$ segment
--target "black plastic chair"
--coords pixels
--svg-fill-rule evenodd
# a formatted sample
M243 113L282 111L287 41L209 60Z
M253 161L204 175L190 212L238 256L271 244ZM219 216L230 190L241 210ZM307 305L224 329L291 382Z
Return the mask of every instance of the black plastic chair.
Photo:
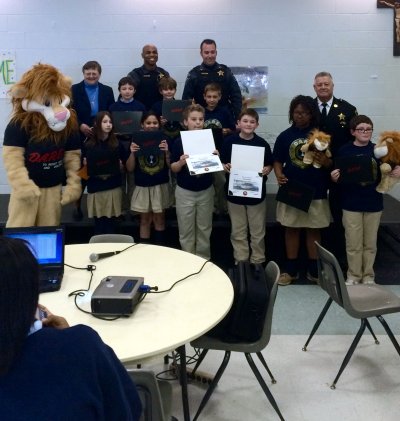
M250 353L255 353L270 376L272 383L276 382L261 352L268 345L271 335L271 329L273 312L278 286L278 281L280 274L279 268L276 263L271 261L267 265L265 269L268 287L270 291L268 303L268 308L266 313L262 335L260 339L253 343L243 342L233 343L205 335L191 342L191 345L195 348L201 348L202 351L192 373L193 376L209 350L220 350L225 351L224 359L201 402L193 421L197 419L204 408L216 387L226 368L230 358L231 352L241 352L245 354L247 361L265 394L281 420L284 420L276 402L265 381L257 368Z
M387 288L381 285L373 284L366 284L346 285L342 270L337 260L334 255L317 243L316 242L318 254L318 266L319 280L321 287L330 295L312 330L303 350L306 351L308 345L323 319L333 301L342 307L353 318L360 319L361 323L360 327L349 349L346 354L338 373L331 386L331 389L335 389L336 385L342 373L346 367L366 328L368 328L373 336L377 345L379 343L369 323L368 318L372 317L376 317L381 323L399 355L400 355L400 347L393 333L382 315L400 312L400 298Z

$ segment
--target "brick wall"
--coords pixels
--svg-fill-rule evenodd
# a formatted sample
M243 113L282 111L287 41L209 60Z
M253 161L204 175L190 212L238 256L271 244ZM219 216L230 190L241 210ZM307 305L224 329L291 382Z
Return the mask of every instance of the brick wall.
M259 132L272 145L277 135L288 126L287 116L289 100L299 93L313 95L312 85L314 73L326 69L333 74L335 82L335 95L346 99L356 105L359 111L373 117L377 133L385 129L400 129L399 111L400 107L399 85L400 57L392 57L393 33L393 12L388 9L376 9L376 0L288 1L284 5L281 0L224 0L195 2L180 0L112 0L70 0L66 2L43 0L28 1L18 0L1 0L0 5L0 33L2 49L16 51L17 78L33 64L39 61L51 63L73 78L74 82L81 81L81 64L90 59L98 60L103 66L102 82L116 88L119 79L141 63L140 52L144 43L155 43L159 49L159 65L166 68L178 82L178 98L189 69L200 63L199 44L203 38L213 38L217 41L219 61L229 65L269 66L270 75L268 115L262 116ZM9 101L0 98L0 146L10 111ZM0 163L0 193L9 192L3 169ZM275 182L272 176L270 191L275 189Z

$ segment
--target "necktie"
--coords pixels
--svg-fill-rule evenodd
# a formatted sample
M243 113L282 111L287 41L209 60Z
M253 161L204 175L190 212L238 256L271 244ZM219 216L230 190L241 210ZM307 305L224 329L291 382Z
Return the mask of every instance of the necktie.
M327 116L327 112L326 107L327 107L327 103L322 103L322 107L323 107L321 114L321 120L324 121L325 121L325 120Z

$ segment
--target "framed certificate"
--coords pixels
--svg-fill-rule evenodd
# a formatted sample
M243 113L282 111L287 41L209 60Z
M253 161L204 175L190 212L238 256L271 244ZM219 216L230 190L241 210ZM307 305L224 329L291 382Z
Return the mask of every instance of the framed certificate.
M193 102L190 100L164 100L162 104L162 115L166 120L171 122L175 121L179 122L183 120L183 110Z
M292 179L289 179L288 182L280 186L276 196L276 200L303 211L308 212L310 206L314 196L314 188Z
M138 131L141 129L141 125L142 111L117 111L112 113L112 116L114 128L114 132L118 135L129 135L136 131Z
M164 152L159 148L160 143L165 137L162 131L145 131L137 131L132 134L132 142L136 143L141 149L135 154L139 157L144 155L148 156L149 155L163 155Z
M370 156L362 155L351 156L339 157L335 159L335 167L340 170L340 176L338 182L343 184L356 183L364 183L373 182L374 180L372 164L372 159Z

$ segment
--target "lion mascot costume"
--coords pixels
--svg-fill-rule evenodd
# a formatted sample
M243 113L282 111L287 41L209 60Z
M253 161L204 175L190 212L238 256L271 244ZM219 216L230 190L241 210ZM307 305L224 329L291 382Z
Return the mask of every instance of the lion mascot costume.
M329 148L331 140L331 136L316 129L311 131L308 137L307 142L301 147L301 151L304 153L303 162L308 165L312 164L316 168L321 168L321 165L314 161L314 153L319 151L320 152L324 152L327 157L331 159L332 155Z
M377 143L374 148L374 154L376 158L380 160L381 181L376 188L377 191L381 193L387 193L394 185L400 181L400 178L389 175L394 168L394 167L400 165L400 132L396 131L386 131L381 133Z
M71 81L51 65L37 64L25 73L19 82L13 85L10 92L13 109L11 120L5 131L3 149L4 164L11 190L6 227L27 226L60 225L61 206L79 199L81 192L81 183L77 172L80 167L80 141L75 112L69 108ZM66 186L61 187L66 180Z

